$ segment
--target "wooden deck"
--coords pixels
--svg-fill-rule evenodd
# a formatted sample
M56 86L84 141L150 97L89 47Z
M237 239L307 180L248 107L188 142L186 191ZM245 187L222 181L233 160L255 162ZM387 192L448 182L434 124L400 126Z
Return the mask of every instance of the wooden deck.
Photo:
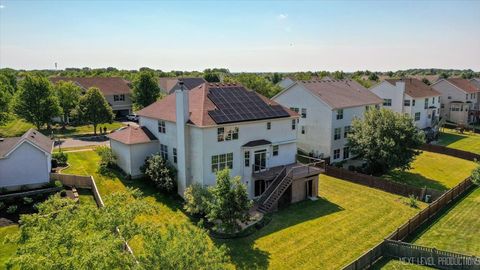
M295 179L299 179L303 178L317 175L325 172L324 166L320 167L308 164L296 163L285 165L268 168L265 170L260 172L256 172L252 173L252 178L255 180L267 180L265 181L273 180L286 166L286 171Z

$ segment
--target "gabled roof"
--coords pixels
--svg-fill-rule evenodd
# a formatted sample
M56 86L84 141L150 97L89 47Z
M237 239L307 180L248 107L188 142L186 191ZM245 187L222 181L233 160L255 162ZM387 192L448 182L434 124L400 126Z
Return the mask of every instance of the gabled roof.
M424 83L420 80L415 78L408 78L404 79L388 79L384 80L386 81L392 85L395 86L397 82L404 82L405 84L405 93L411 97L416 98L432 97L437 96L442 96L440 95L442 94L435 90L430 86Z
M264 145L268 145L273 144L270 141L262 139L258 140L250 141L243 145L242 147L254 147Z
M449 78L445 80L447 81L455 86L460 89L467 93L476 93L480 91L480 89L475 85L467 79L459 78Z
M195 88L206 82L203 78L194 77L180 78L162 77L157 81L159 81L159 85L166 93L170 94L174 92L179 86L178 82L181 80L185 83L184 84L185 89L190 90Z
M298 84L302 86L320 99L333 109L337 109L362 106L377 104L379 104L384 101L355 81L351 80L337 80L323 79L321 80L297 81Z
M75 83L81 87L86 91L91 87L96 87L100 89L104 96L118 94L128 94L132 91L129 85L129 82L119 77L51 77L50 80L54 83L61 81L71 81Z
M129 126L121 130L116 131L106 136L110 138L110 139L118 141L125 144L135 144L146 143L158 140L146 127L137 127Z
M220 109L209 97L210 90L220 87L224 89L230 89L228 88L251 92L242 86L238 84L205 83L187 92L189 96L189 110L190 112L189 123L200 127L213 126L220 124L218 123L211 117L209 112L216 111ZM138 115L150 118L174 122L176 122L176 95L173 93L158 101L148 106L137 112ZM298 117L298 114L261 95L257 93L252 92L259 97L264 106L274 107L281 107L288 114L284 117ZM233 98L227 98L224 102L228 104L238 103L239 101ZM251 113L255 112L253 107L251 111L245 113ZM255 119L246 119L243 121L252 121Z
M51 153L53 148L53 141L49 138L34 129L29 129L25 134L20 137L7 138L0 140L0 159L6 156L14 149L19 145L25 141L27 141L31 143L37 147L44 152Z

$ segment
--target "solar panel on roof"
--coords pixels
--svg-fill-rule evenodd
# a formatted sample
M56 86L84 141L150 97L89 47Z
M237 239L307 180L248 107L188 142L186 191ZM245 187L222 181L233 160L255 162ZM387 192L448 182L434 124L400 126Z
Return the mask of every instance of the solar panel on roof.
M209 88L208 98L216 105L217 109L207 112L217 124L247 121L266 119L284 117L288 117L289 113L280 105L270 105L260 98L255 92L249 91L242 87L225 87L220 85Z

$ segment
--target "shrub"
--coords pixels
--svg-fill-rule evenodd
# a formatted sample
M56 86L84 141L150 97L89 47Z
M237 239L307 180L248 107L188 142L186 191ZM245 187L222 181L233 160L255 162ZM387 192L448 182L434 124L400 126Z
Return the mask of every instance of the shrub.
M198 183L194 183L186 188L184 193L184 197L185 201L184 208L186 212L192 215L200 215L205 216L208 212L208 205L212 197L210 191L205 187Z
M0 202L0 210L4 208L5 208L5 203L1 201Z
M23 197L23 203L26 205L33 203L33 199L29 197Z
M61 198L62 197L66 197L67 196L67 192L64 190L63 189L60 193Z
M471 180L474 184L479 185L480 185L480 162L479 164L477 160L477 166L472 172L471 176Z
M55 181L54 182L54 186L59 188L63 187L63 185L61 181L57 180Z
M418 201L417 197L412 194L412 195L409 196L407 204L408 205L413 208L418 208Z
M12 214L16 212L18 208L18 206L16 205L12 205L8 207L6 211L7 213Z
M154 154L147 158L144 165L140 169L147 177L150 180L155 184L157 188L167 192L173 192L176 187L175 179L176 175L176 169L172 166L167 161L162 158L160 154Z
M52 156L52 161L55 160L56 160L58 166L66 166L67 164L68 158L68 154L65 153L61 151L62 152L54 153ZM53 167L53 164L52 165Z
M106 146L96 147L95 151L100 157L101 158L100 165L100 170L101 172L107 169L107 168L111 168L115 167L116 163L116 158L112 151L109 147Z

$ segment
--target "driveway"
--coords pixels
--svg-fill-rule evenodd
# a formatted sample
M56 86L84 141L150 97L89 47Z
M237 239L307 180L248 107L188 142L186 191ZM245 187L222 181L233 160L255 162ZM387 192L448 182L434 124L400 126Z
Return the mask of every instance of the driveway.
M91 140L87 138L77 137L75 138L71 138L59 139L61 140L55 142L55 146L58 147L59 144L62 148L80 147L93 146L104 146L104 145L108 146L109 142L108 138L105 137L101 139L95 140Z

